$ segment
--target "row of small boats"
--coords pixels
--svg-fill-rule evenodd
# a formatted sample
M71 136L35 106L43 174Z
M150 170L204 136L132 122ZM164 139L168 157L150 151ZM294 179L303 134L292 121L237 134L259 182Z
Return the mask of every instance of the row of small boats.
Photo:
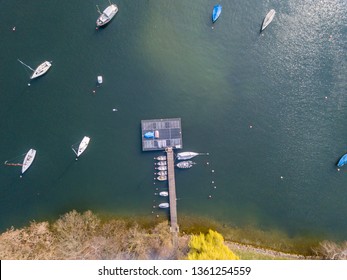
M158 176L156 179L160 181L166 181L167 179L167 157L163 155L153 158L159 161L155 164L159 167L158 168L164 169L165 167L165 170L160 170L156 173ZM169 202L159 203L158 207L163 209L165 208L169 208ZM160 191L159 194L159 196L164 197L168 197L169 195L170 194L166 191Z
M22 167L21 172L21 176L27 171L32 164L36 156L36 150L31 148L25 155L23 161L21 162L12 162L12 160L8 160L4 162L5 165L10 166L20 166ZM89 143L90 139L90 137L86 136L84 136L82 140L79 144L77 149L74 148L73 144L72 149L76 155L76 161L80 155L85 151Z
M267 14L264 19L262 23L261 31L262 31L270 24L274 17L276 12L275 11L274 9L271 9ZM213 23L217 21L217 20L220 16L222 11L222 6L220 5L216 5L213 7L212 16L212 21Z

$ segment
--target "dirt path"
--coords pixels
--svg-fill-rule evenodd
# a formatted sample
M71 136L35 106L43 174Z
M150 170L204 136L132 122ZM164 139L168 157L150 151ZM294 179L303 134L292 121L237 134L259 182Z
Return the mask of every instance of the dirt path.
M278 258L291 259L296 260L307 259L306 257L302 255L285 253L273 250L246 245L234 242L227 241L226 243L231 250L235 250L246 251L250 253L258 254L270 257L271 258Z

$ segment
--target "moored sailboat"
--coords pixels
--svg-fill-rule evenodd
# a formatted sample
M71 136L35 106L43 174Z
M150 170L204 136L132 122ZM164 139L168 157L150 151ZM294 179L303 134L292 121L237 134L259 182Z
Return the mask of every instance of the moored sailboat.
M209 155L208 153L204 153L188 152L181 152L177 154L177 159L180 160L187 160L192 158L198 155Z
M167 170L167 166L157 166L159 167L155 167L155 169L162 171L166 171Z
M185 169L191 168L195 163L196 162L190 161L182 161L176 164L176 165L178 168Z
M215 5L212 12L212 22L214 23L218 19L220 15L222 10L222 6L220 5Z
M23 177L22 176L32 164L35 158L36 154L36 150L34 149L30 149L25 155L24 159L22 163L11 163L9 159L7 162L6 160L4 164L10 166L20 166L22 167L21 172L21 176L19 177Z
M76 161L80 155L85 151L89 143L90 139L90 137L86 136L84 136L84 137L80 143L78 147L77 151L75 150L73 146L72 145L72 149L76 155Z
M347 163L347 154L346 154L342 156L337 164L338 167L341 167Z
M166 159L166 156L162 156L164 155L153 158L159 161L166 161L167 157Z
M109 1L110 5L101 13L97 5L97 9L100 15L96 22L96 25L99 27L106 25L107 23L111 21L118 11L118 9L117 5L113 4L110 2Z
M28 68L32 71L33 71L33 73L30 78L30 79L34 79L43 75L49 70L52 65L51 62L47 61L45 61L39 65L36 69L34 69L20 60L18 59L17 59L19 62Z
M270 24L274 17L276 12L275 11L274 9L271 9L267 14L264 19L262 24L261 31L262 31Z

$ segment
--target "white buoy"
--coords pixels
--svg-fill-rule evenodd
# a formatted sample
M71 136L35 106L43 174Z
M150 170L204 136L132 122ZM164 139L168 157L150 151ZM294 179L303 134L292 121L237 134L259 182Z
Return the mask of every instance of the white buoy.
M29 88L31 85L29 82L28 84Z

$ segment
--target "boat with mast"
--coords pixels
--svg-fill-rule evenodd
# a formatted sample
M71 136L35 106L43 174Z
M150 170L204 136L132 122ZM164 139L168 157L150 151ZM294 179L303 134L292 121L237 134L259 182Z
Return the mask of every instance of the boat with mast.
M21 156L25 155L24 159L22 163L15 163L9 162L12 160L6 160L4 164L8 166L22 166L20 178L24 174L31 165L33 162L35 158L36 154L36 150L35 149L31 149L25 154L24 154L19 157L23 157Z
M75 150L73 146L74 146L73 144L72 149L76 155L76 161L80 155L85 151L89 143L90 139L90 137L86 136L84 136L84 137L80 143L77 150Z
M190 161L182 161L176 164L176 165L178 168L185 169L191 168L195 163L196 162Z
M188 152L181 152L177 154L177 159L180 160L187 160L192 158L198 155L209 155L208 153L204 153Z
M275 11L274 9L271 9L267 14L264 19L262 24L261 31L262 31L270 24L274 17L276 12Z
M97 4L96 6L98 11L100 15L96 22L97 27L100 27L105 25L112 20L113 16L114 17L118 11L118 9L117 5L113 4L109 1L110 5L101 13L100 9L99 8Z
M24 62L18 59L17 59L19 62L28 68L32 71L33 71L33 73L30 78L30 79L34 79L43 75L49 70L52 65L51 62L47 61L45 61L39 65L36 69L34 69L28 65L24 63Z
M167 157L166 159L166 156L163 155L153 158L159 161L166 161Z
M157 167L154 168L160 171L166 171L167 170L167 166L159 166Z

